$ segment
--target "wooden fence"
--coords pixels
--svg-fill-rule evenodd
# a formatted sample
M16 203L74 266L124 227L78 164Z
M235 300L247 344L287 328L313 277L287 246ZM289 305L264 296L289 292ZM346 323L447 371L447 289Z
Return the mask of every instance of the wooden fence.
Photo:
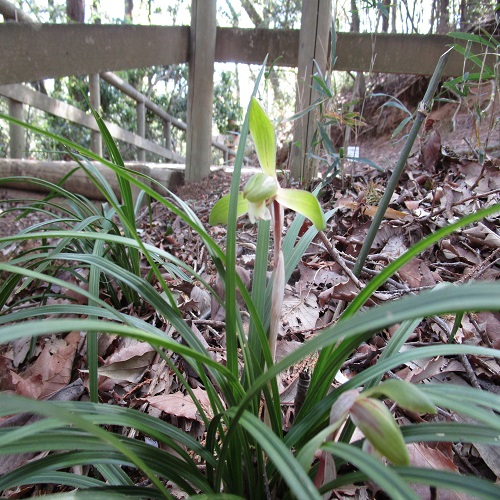
M194 181L205 177L210 171L210 148L212 144L213 70L215 62L231 62L260 65L266 56L280 66L298 67L298 94L301 107L305 107L316 98L309 90L315 61L324 72L328 65L331 0L309 0L303 2L301 30L287 30L216 28L216 0L192 0L192 26L74 25L49 25L14 23L0 24L0 82L4 96L9 92L10 111L13 116L21 116L22 105L14 88L4 85L72 75L98 75L119 88L138 101L138 116L142 117L146 108L158 114L161 119L176 126L181 124L145 98L137 95L123 82L117 82L109 71L122 70L159 65L189 63L188 117L185 125L187 136L186 181ZM337 51L336 70L427 75L432 73L440 56L454 40L446 36L433 35L363 34L339 33L337 39ZM292 173L296 176L307 174L304 161L311 136L311 125L306 117L296 125L294 142L301 144ZM445 70L445 76L457 76L464 72L463 57L453 53ZM41 104L25 87L21 96L47 108L54 106L47 101ZM143 139L134 139L137 146L146 151L154 147ZM155 145L156 150L167 156L166 147ZM170 160L177 161L172 152Z
M146 162L145 153L149 152L157 155L164 159L174 163L185 163L186 158L170 150L171 142L171 125L186 132L187 128L186 123L170 115L144 95L112 72L102 72L97 78L90 78L95 81L90 85L90 99L94 108L99 109L98 102L100 79L105 81L136 101L137 115L137 134L124 129L113 123L105 122L113 138L138 147L138 162ZM18 110L18 105L27 105L51 114L90 129L97 134L93 138L91 149L99 155L103 151L98 127L93 117L89 114L75 107L36 91L22 84L8 84L0 86L0 95L8 99L12 115L21 119L24 115L22 108ZM164 133L164 147L145 138L146 109L162 120ZM23 158L25 149L25 140L19 133L19 127L11 126L10 149L12 158ZM234 155L236 151L213 139L211 145L222 152L227 160L229 155Z

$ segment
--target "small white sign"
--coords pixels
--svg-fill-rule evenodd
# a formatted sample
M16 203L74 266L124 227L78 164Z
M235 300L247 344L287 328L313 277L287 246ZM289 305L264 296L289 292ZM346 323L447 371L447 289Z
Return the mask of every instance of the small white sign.
M348 146L347 149L347 156L351 158L359 158L360 156L360 150L359 146Z

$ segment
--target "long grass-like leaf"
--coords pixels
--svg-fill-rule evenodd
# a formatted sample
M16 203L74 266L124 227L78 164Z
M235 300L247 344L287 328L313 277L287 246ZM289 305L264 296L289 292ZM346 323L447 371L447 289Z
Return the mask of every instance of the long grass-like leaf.
M427 468L421 468L420 467L393 467L394 471L403 479L408 483L423 484L434 487L439 490L445 490L460 491L466 493L472 498L478 498L484 500L495 500L499 498L500 488L496 485L483 479L467 475L462 475L452 472ZM323 487L320 491L327 492L348 485L367 481L370 477L361 472L355 472L340 476L339 478Z
M122 456L145 473L159 490L168 495L166 490L151 468L130 446L126 445L117 437L86 420L85 417L75 415L73 412L68 412L59 407L58 408L50 402L38 401L33 402L25 401L24 404L28 407L35 403L34 408L37 413L61 420L68 425L74 425L88 432L92 435L97 437L114 448ZM16 483L14 477L24 474L26 469L33 467L36 469L41 461L49 462L52 461L59 463L64 460L62 455L53 455L45 458L40 461L29 463L24 466L4 475L0 480L0 489L5 489ZM83 452L77 452L79 462L73 464L86 463L83 458ZM90 464L97 453L94 449L91 453L95 456L87 462ZM65 445L69 445L66 440Z
M370 456L370 455L355 447L344 443L330 443L323 444L322 449L353 464L365 473L368 478L380 486L383 491L391 498L398 499L418 500L418 496L392 468L386 466L379 460Z
M101 487L97 487L82 489L75 491L55 494L53 495L44 495L44 498L51 500L94 500L102 498L113 500L123 500L135 498L145 499L143 498L161 499L165 498L163 494L150 488L134 486L133 487L115 486L107 486ZM37 477L43 479L39 482L50 482L51 475L46 475L41 474ZM57 473L53 473L54 478L59 477ZM167 498L173 498L170 494ZM53 482L60 484L56 481Z
M246 411L242 416L241 423L252 435L260 444L269 456L274 466L280 471L283 478L287 483L294 495L298 498L317 499L321 498L311 480L287 447L284 446L282 441L259 419Z
M297 425L292 428L284 439L290 447L297 446L297 440L303 440L305 435L310 433L314 435L326 419L332 405L343 392L362 386L374 378L382 376L386 372L415 359L421 359L462 354L472 354L478 356L493 356L500 359L500 351L482 347L461 345L444 345L423 347L414 350L396 354L366 369L354 377L327 396L316 403ZM428 388L434 386L426 384L418 387L424 391L433 391ZM451 383L438 385L445 390L454 387ZM483 397L483 391L476 391L471 393L477 397ZM485 418L492 413L486 409L484 413ZM436 400L439 405L438 398L436 394ZM464 387L460 386L459 391Z
M328 345L332 345L342 338L356 339L357 344L367 339L375 332L392 325L411 319L461 310L495 310L498 306L498 293L500 293L500 283L476 283L463 286L452 286L442 287L439 291L433 290L414 296L403 298L356 315L327 328L306 343L274 365L265 373L261 375L247 391L234 418L239 418L250 400L274 377L284 370L303 359L312 353ZM500 352L489 349L474 348L483 354L500 356ZM313 419L319 416L324 418L325 413L307 413ZM300 432L305 435L304 426ZM285 439L288 439L292 428Z
M491 427L486 425L461 423L455 422L438 422L434 423L427 423L420 425L409 425L401 426L401 430L404 438L407 443L418 442L457 442L482 443L491 445L500 446L500 431Z

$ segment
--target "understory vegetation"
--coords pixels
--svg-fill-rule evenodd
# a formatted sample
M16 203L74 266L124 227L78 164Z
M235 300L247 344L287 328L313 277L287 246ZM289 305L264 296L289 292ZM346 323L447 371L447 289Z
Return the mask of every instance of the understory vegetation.
M340 102L330 75L315 74L312 81L319 99L294 118L310 113L318 125L308 156L320 164L320 175L307 190L281 170L277 135L265 100L275 74L264 64L259 71L244 115L229 97L236 82L230 73L222 75L217 126L242 119L238 148L231 176L219 172L194 186L190 196L169 191L154 179L125 167L124 156L97 111L92 110L107 150L102 158L85 146L88 137L76 137L58 121L52 129L16 120L0 110L3 122L23 127L48 149L53 145L73 159L106 200L99 204L65 188L65 177L57 185L35 177L1 177L2 188L22 181L48 193L41 198L1 203L0 220L12 225L0 235L0 486L1 497L108 498L290 499L355 498L499 498L500 377L500 162L491 154L498 123L499 72L485 56L499 53L499 41L484 33L451 33L463 41L442 56L417 108L410 111L399 98L382 93L372 97L385 99L379 110L396 109L402 118L391 134L400 150L395 165L381 165L348 152L348 131L366 126L358 101ZM460 156L443 142L436 121L437 112L450 104L461 109L474 139ZM475 69L443 83L443 69L452 49ZM245 160L253 154L255 168L251 175L241 171ZM101 170L112 172L120 188L115 192ZM470 53L472 43L482 44L484 54ZM341 127L343 136L336 144L334 129ZM455 128L461 117L456 112L450 121Z
M205 498L320 498L345 491L349 484L364 485L371 496L378 490L395 499L419 498L422 486L432 492L450 490L481 498L498 498L500 489L493 481L446 467L424 468L415 464L415 455L425 443L495 445L500 434L500 395L474 387L429 380L424 384L404 380L402 367L427 359L500 359L500 350L477 342L462 342L458 336L467 315L499 310L500 283L488 280L460 279L383 301L380 290L413 259L473 224L498 228L499 204L483 192L488 201L481 210L469 204L462 215L428 233L376 271L364 284L359 281L370 249L379 231L377 215L365 226L364 241L351 270L330 242L332 224L339 224L341 204L323 209L318 201L341 174L334 169L313 193L281 187L276 170L276 131L258 100L253 96L244 121L229 194L215 204L210 215L211 225L226 224L224 249L186 201L128 169L99 115L94 112L111 160L102 159L78 144L26 123L25 128L58 142L67 150L108 200L99 207L62 187L31 178L52 191L43 201L26 202L20 217L36 212L46 216L38 223L0 240L2 249L32 241L7 262L2 263L0 338L3 345L24 345L34 355L40 342L57 341L83 349L87 365L80 375L48 401L30 399L6 390L0 394L0 429L0 453L4 459L0 487L5 495L31 485L56 484L59 496L125 498L178 498L183 494ZM356 291L327 289L319 301L338 299L335 314L323 327L294 334L303 342L283 342L282 320L287 289L298 266L304 269L305 255L318 240L343 271ZM114 393L115 405L100 402L107 388L106 377L127 379L131 364L119 365L120 374L110 375L102 364L103 348L129 338L148 360L158 359L157 376L166 377L161 395L137 393L137 402L163 410L156 414L118 404L128 396ZM165 246L144 242L138 222L140 215L153 224L152 212L140 208L153 200L195 236L217 278L210 283L199 262L188 264ZM245 211L258 226L252 277L239 266L237 250L241 225L238 219ZM383 331L389 332L383 348L364 369L347 377L340 372L350 357ZM216 348L210 348L192 313L212 299L213 326L224 326ZM434 317L438 325L450 325L443 340L407 346L408 340ZM240 191L241 168L250 131L262 171L251 177ZM400 176L425 114L416 115L394 175ZM116 196L93 162L111 169L119 180L120 194ZM283 374L295 373L293 404L284 402ZM378 211L386 215L395 185L378 201ZM431 103L440 75L438 70L422 103ZM179 282L192 291L188 302L179 293ZM89 401L77 401L88 386ZM321 263L310 280L320 280ZM253 89L257 97L263 69ZM294 216L284 212L283 206L298 213ZM163 413L171 416L168 421L157 417ZM4 185L19 179L2 179Z

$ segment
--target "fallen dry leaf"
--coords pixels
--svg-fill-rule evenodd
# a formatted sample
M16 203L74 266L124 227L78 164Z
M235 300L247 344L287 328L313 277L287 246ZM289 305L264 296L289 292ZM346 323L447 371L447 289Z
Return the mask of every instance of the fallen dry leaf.
M52 337L47 340L40 354L34 363L19 375L11 371L12 381L16 388L16 393L37 399L42 398L51 394L65 386L70 382L73 364L76 352L80 339L80 332L75 331L62 338Z
M464 229L462 232L463 235L467 236L471 243L475 246L479 245L480 246L484 245L491 248L500 248L500 236L490 229L480 221L477 225L470 228Z
M285 295L282 308L282 323L285 329L290 331L303 331L312 330L316 327L316 323L319 317L319 308L317 304L316 296L305 291L302 295L294 294L288 287L285 291Z
M104 365L98 368L99 375L115 380L127 381L135 384L140 382L145 372L150 366L156 353L154 351L150 351L138 356L134 356L124 361L120 361Z
M154 407L170 415L172 415L202 422L202 419L195 404L189 395L180 392L165 395L151 396L144 399ZM200 388L192 389L198 401L203 408L205 412L210 412L210 403L206 391Z
M418 443L411 443L408 447L410 458L410 462L412 466L421 467L431 469L447 470L458 474L458 469L451 459L444 454L440 449L431 447L427 445ZM448 500L468 500L474 498L462 493L440 489L438 489L437 494L439 499ZM432 496L429 487L422 485L413 485L412 487L423 500L431 500Z
M403 281L407 283L409 287L414 288L432 286L436 285L436 281L441 281L438 276L436 280L436 274L432 272L425 261L416 257L403 266L398 272L399 275Z

